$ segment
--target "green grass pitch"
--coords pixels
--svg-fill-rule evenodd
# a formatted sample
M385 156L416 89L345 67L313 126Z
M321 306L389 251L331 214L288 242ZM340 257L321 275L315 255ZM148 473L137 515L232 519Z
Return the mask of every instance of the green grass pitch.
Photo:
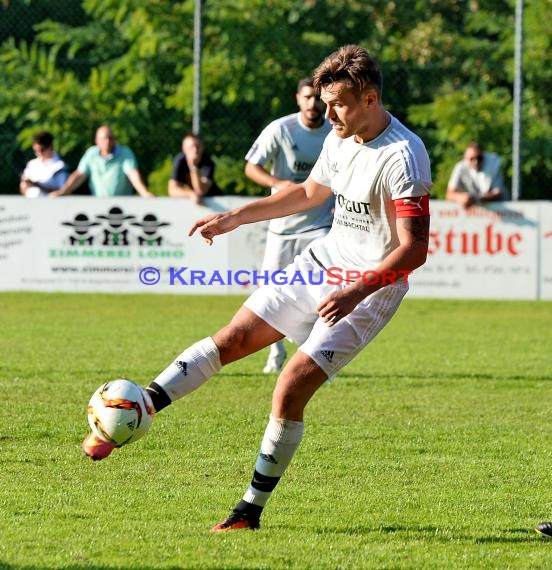
M104 381L124 376L146 385L187 345L224 325L242 301L237 297L0 293L0 568L9 570L52 569L301 569L468 569L546 568L552 566L552 543L538 538L533 527L541 520L552 519L552 302L435 301L407 298L396 317L374 342L330 384L322 387L307 408L305 439L265 510L261 530L212 535L209 528L227 514L247 487L268 414L275 377L260 374L266 353L260 353L229 366L199 390L159 414L145 439L115 452L107 461L93 463L83 456L79 445L87 430L85 406L93 390Z

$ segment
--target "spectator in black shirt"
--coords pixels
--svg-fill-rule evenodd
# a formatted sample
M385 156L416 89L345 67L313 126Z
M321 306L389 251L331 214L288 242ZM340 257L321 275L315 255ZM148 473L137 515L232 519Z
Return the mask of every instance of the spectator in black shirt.
M215 165L209 154L204 150L204 146L199 136L192 134L187 134L182 141L182 151L174 158L172 173L168 185L168 194L172 197L182 197L191 199L196 204L201 204L204 197L219 196L223 193L214 180Z

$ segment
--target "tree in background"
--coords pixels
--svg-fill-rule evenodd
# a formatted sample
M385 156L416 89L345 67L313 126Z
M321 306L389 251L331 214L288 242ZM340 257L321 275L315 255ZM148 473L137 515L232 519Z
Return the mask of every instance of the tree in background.
M505 172L510 179L512 172L512 139L514 47L514 14L515 0L504 2L466 2L461 28L436 15L424 37L411 37L405 43L417 46L406 59L414 69L421 70L427 64L429 76L434 64L441 66L441 78L430 101L410 106L409 115L412 124L423 129L432 156L436 194L444 198L448 178L455 163L460 159L468 142L478 139L488 150L496 152L504 159ZM522 166L522 198L552 199L552 165L550 112L552 99L551 85L552 68L542 65L550 51L552 36L546 23L546 15L552 8L551 0L526 1L524 23L525 42L524 69L523 137L521 152ZM424 27L422 23L416 27L412 34L419 33ZM424 44L427 48L422 56L420 49Z
M12 45L19 45L23 50L33 43L36 37L36 33L33 27L35 23L50 18L73 25L77 25L82 22L85 15L79 2L52 2L48 0L21 1L3 0L0 3L0 43L5 45L7 49L0 49L0 64L2 71L0 75L0 91L4 90L8 84L10 89L5 98L0 94L0 106L5 101L14 102L17 98L17 76L12 79L7 77L8 69L3 62L12 60L9 54ZM23 123L19 118L17 104L13 108L3 113L0 108L0 192L15 192L17 187L20 173L30 155L26 156L24 151L30 152L30 137L19 140L18 135Z
M204 0L202 87L202 136L217 161L217 178L226 191L253 194L261 191L243 176L244 155L259 130L275 117L296 110L294 95L297 79L311 72L324 56L345 43L360 43L377 55L384 71L384 98L389 110L423 135L433 162L436 195L443 196L450 171L468 141L476 138L504 157L508 173L511 154L514 11L514 0L487 2L472 0L439 0L412 2L341 0ZM56 137L56 146L73 166L91 141L97 124L109 122L121 142L132 146L152 189L165 195L171 157L178 151L182 135L191 130L193 82L193 1L94 0L46 2L12 0L0 10L0 16L37 18L14 34L0 28L0 60L3 72L0 76L0 155L10 146L27 149L36 129L49 129ZM526 36L523 168L523 197L551 197L550 106L552 69L542 66L550 50L550 33L546 24L552 0L526 1L525 32ZM46 21L40 11L28 10L42 4L55 5ZM16 180L2 182L3 188L16 192ZM67 18L67 6L80 9Z

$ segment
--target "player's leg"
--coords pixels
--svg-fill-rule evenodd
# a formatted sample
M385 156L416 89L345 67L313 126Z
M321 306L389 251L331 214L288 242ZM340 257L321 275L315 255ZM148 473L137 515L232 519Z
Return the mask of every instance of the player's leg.
M322 319L316 319L310 333L280 375L274 393L270 420L265 432L255 467L254 475L248 490L229 518L212 528L214 532L246 528L257 528L263 508L300 443L303 433L303 410L316 390L328 378L332 378L358 354L386 325L395 313L407 291L407 287L384 287L360 303L354 311L330 328ZM268 315L267 319L274 319L275 315Z
M155 409L159 411L174 401L196 389L220 370L222 366L240 359L261 349L282 338L284 336L243 305L235 315L230 323L212 336L204 338L185 350L146 388L151 396Z
M246 307L242 306L229 324L212 336L204 338L182 352L146 389L157 413L176 400L195 390L220 370L222 366L251 354L280 339L284 336ZM91 432L85 439L82 445L83 452L94 460L104 459L116 448L114 444L101 440Z
M268 231L266 239L265 249L261 271L272 273L282 269L292 262L294 257L292 253L293 240L289 240L280 235ZM263 369L263 373L268 374L280 372L287 356L283 339L270 345L269 352L265 365Z
M269 348L269 352L266 363L263 369L263 373L266 374L276 373L281 370L287 356L285 345L283 340L271 344Z
M320 228L315 230L309 231L294 237L276 235L269 232L267 239L265 254L263 265L264 270L274 271L283 268L289 264L299 255L305 251L315 240L324 237L328 232L330 228ZM270 345L269 354L263 371L265 374L278 372L281 370L287 356L283 340Z
M228 518L213 527L212 531L217 532L240 529L255 529L259 527L261 513L268 500L299 446L303 436L303 413L306 405L316 391L327 379L327 374L307 355L299 351L290 360L279 377L273 395L271 414L263 437L252 480L242 499L236 506Z

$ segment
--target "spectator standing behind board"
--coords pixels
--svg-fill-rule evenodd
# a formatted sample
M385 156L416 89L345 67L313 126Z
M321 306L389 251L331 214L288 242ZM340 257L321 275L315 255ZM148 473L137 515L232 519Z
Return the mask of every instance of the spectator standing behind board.
M182 150L174 159L172 173L168 185L168 194L172 197L181 197L190 199L196 204L201 204L203 198L213 196L221 196L222 192L216 183L214 177L215 165L210 155L206 152L202 141L198 135L188 134L182 139Z
M69 175L68 167L65 163L55 151L53 142L54 138L52 134L46 131L42 131L33 136L32 148L36 156L28 162L21 176L19 189L21 194L29 198L44 197L51 192L60 188L66 181Z
M447 188L446 199L457 202L467 209L474 204L505 199L505 192L501 160L497 154L484 151L482 145L476 142L471 142L465 149L463 160L457 163L452 172Z
M131 149L126 146L117 144L112 130L106 125L102 125L96 130L95 145L89 148L82 157L76 169L69 177L65 184L57 191L50 193L53 198L69 194L81 185L87 180L92 195L97 197L130 196L134 195L134 190L143 197L151 197L155 196L149 192L142 179L135 156Z

